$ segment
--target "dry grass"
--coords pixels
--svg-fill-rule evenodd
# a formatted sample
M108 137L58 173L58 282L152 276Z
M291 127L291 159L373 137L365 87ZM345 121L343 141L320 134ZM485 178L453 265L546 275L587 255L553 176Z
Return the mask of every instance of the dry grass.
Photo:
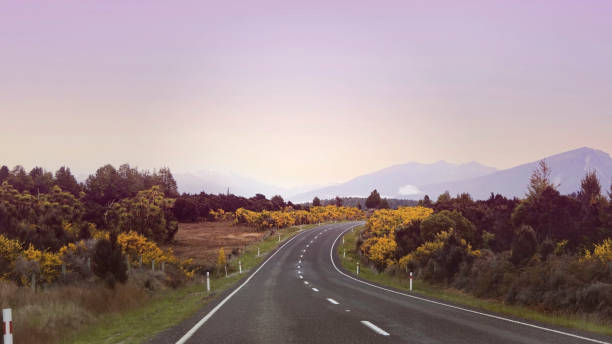
M140 286L133 284L117 285L115 289L109 289L99 283L94 284L86 283L74 286L56 286L34 293L28 288L19 288L15 284L7 282L0 282L0 307L13 309L14 337L15 343L57 343L68 334L76 331L92 323L105 314L122 311L144 303L149 297Z
M256 232L254 228L241 225L235 225L230 221L223 222L211 222L183 223L179 224L179 230L176 234L172 244L162 247L165 249L172 248L177 256L181 258L193 258L195 264L200 265L207 266L216 264L218 252L222 246L228 255L233 250L242 249L251 244L262 240L266 234L265 232Z

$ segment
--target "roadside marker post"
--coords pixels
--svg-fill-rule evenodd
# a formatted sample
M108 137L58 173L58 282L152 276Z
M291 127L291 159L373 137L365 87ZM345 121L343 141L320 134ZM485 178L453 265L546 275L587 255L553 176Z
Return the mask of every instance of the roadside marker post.
M207 270L206 275L206 280L207 288L207 292L210 293L210 282L209 273Z
M261 256L260 255L260 249L258 246L257 253L257 257Z
M12 315L12 311L9 307L8 309L3 309L2 313L3 317L3 331L4 335L3 338L4 344L13 344L13 332Z
M358 276L359 272L359 262L357 262L356 269L356 273Z
M242 271L242 267L240 259L239 261L239 272L241 275Z
M346 256L346 249L344 249L343 254L343 258L347 257Z
M409 288L411 292L413 288L413 272L410 272L410 277Z
M278 234L278 242L282 241L281 240L281 236L282 235Z
M343 235L342 239L342 243L344 246L345 242L345 239Z
M225 274L226 278L228 277L227 266L227 265L224 266L225 270Z

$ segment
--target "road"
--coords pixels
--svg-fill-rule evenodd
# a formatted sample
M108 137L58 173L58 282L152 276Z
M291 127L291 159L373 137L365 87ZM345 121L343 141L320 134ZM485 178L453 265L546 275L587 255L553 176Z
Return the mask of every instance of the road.
M340 235L357 223L339 223L317 227L297 235L276 251L242 283L221 300L207 307L191 319L153 338L152 343L405 343L589 343L608 343L611 338L509 319L505 317L481 313L384 289L352 278L341 271L334 247L341 242Z

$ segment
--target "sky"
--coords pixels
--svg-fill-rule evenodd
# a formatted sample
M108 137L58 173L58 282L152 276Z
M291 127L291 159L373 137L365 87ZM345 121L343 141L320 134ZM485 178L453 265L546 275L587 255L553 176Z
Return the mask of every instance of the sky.
M584 146L612 152L612 2L603 0L455 1L96 1L4 1L0 2L0 164L44 167L53 171L64 164L81 173L90 173L107 162L116 165L127 162L144 170L168 166L175 172L210 170L246 176L270 184L287 187L333 183L396 164L412 161L427 163L443 160L456 163L475 161L498 168L506 168Z

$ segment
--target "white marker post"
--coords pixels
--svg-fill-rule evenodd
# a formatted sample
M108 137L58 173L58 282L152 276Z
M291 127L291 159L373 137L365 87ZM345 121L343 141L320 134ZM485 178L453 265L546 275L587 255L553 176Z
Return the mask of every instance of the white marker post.
M358 276L359 272L359 262L357 262L356 269L356 273Z
M13 344L13 331L12 316L12 312L10 308L8 309L3 309L2 315L3 313L4 344Z
M206 280L207 288L207 292L210 293L210 282L209 273L207 270L206 275Z
M413 288L413 272L410 272L410 277L409 288L411 292Z
M343 254L344 259L346 256L346 249L344 249Z
M281 236L282 235L278 234L278 242L282 241L281 240Z
M344 236L342 238L342 243L344 246L345 241Z
M258 246L257 257L261 256L260 255L260 249Z
M228 277L227 266L227 265L224 266L225 270L225 274L226 278Z
M242 271L242 267L240 259L239 261L239 272L241 275Z

